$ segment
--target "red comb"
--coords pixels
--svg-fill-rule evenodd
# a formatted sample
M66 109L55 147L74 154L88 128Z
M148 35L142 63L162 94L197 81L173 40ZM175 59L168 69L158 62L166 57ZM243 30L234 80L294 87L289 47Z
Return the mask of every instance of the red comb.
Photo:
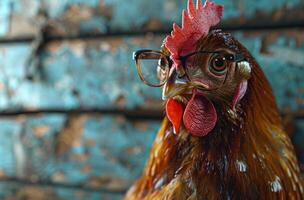
M188 14L186 10L183 10L182 23L182 29L175 23L173 25L173 30L171 33L171 35L166 38L165 46L168 49L175 64L178 66L179 60L179 56L182 55L193 52L196 47L196 42L203 36L208 34L210 27L218 24L222 15L223 11L223 5L215 5L214 2L205 1L205 5L203 7L201 0L197 0L196 9L192 0L188 0Z

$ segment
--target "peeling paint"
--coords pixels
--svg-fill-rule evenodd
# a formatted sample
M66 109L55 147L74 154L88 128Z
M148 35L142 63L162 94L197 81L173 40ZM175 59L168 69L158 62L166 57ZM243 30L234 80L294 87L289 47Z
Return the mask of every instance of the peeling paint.
M10 176L28 179L34 178L42 180L46 178L53 177L53 181L72 184L86 184L93 177L103 178L110 177L117 177L115 183L111 181L103 183L100 187L118 187L118 189L124 189L139 176L145 163L145 159L148 155L156 133L161 123L153 120L145 123L145 130L139 129L134 127L133 123L125 119L119 123L115 120L116 117L108 115L104 116L89 116L83 115L78 118L70 118L66 115L54 114L33 117L26 117L24 122L17 122L15 118L5 119L0 119L0 124L3 130L0 132L1 142L0 154L3 155L3 162L0 163L0 169L5 176ZM66 136L61 138L61 143L69 144L71 141L73 144L64 149L64 153L59 158L56 154L56 145L59 132ZM16 143L16 139L15 135L22 137L18 144L23 147L20 150L26 161L19 163L17 152L12 151ZM66 137L68 131L75 132L81 124L76 124L84 119L83 130L80 135L73 135L70 137ZM44 134L37 137L34 131L36 127L42 125L49 128L43 130ZM140 151L130 151L130 148L140 147ZM86 141L94 140L97 144L91 145ZM23 166L21 175L16 167ZM121 179L120 185L117 185L118 178ZM69 125L65 125L66 120L70 122ZM137 152L131 156L130 152ZM140 124L145 122L137 122ZM1 137L2 134L6 136Z

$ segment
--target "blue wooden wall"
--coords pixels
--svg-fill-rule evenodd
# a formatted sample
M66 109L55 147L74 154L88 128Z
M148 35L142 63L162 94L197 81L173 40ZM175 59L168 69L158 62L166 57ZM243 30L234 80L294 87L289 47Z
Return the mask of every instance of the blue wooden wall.
M173 21L180 23L182 8L186 8L186 0L131 0L127 1L119 0L0 0L0 193L0 199L121 199L125 191L140 174L159 126L162 113L162 104L160 100L161 90L147 87L138 80L132 57L132 51L143 48L158 49L163 39L170 30ZM271 83L288 132L292 137L300 160L304 161L304 0L242 0L215 0L225 5L224 20L220 26L230 32L246 46L259 61Z

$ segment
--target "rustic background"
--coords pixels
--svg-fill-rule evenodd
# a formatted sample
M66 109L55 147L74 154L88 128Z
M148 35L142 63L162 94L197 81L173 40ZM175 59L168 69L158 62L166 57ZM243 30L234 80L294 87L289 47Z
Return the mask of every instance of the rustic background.
M138 80L132 57L132 51L143 48L158 49L162 40L170 30L173 21L181 22L181 9L186 7L186 0L33 0L0 0L0 193L0 199L121 199L124 192L140 174L159 126L162 115L160 97L160 90L147 87ZM215 0L225 6L224 19L220 27L231 32L248 48L261 64L271 83L288 132L292 136L299 158L304 162L304 0L225 0Z

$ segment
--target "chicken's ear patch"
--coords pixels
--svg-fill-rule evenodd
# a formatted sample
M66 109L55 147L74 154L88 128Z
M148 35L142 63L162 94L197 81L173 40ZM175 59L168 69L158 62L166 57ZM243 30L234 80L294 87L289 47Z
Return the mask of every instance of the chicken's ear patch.
M251 76L251 66L249 62L247 61L240 61L242 62L238 62L237 65L238 74L240 78L240 79L245 80L249 80Z

